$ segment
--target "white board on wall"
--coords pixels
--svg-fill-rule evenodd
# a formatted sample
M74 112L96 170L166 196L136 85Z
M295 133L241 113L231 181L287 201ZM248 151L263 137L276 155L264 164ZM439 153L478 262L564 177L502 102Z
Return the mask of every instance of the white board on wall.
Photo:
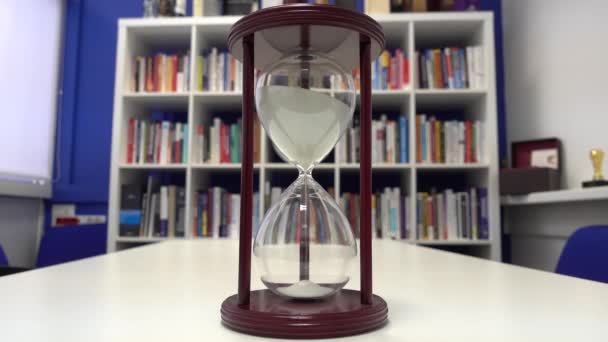
M33 197L51 197L53 153L58 92L64 5L63 0L38 0L34 1L12 0L3 0L0 6L0 92L2 99L0 109L0 121L2 125L0 136L0 194Z
M568 1L563 0L504 0L502 4L503 44L505 71L505 86L507 133L509 142L556 136L562 140L563 164L562 187L567 188L581 188L581 182L592 178L592 169L589 157L589 150L598 147L608 152L608 64L605 59L608 54L607 36L608 24L605 17L608 12L608 1L602 0Z

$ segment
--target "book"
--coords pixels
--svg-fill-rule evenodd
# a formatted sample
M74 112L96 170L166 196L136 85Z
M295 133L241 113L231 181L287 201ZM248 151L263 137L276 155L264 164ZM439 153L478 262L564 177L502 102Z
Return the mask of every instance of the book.
M196 214L196 223L193 227L193 235L199 237L228 238L238 238L239 234L240 218L240 203L241 199L240 194L231 193L225 189L217 186L207 189L203 189L196 192L194 197L197 200L193 202L193 210ZM253 199L253 223L254 238L257 231L257 227L259 223L259 194L254 192Z
M428 240L446 240L444 241L488 239L487 210L487 189L472 187L461 191L455 191L451 189L440 191L433 189L429 192L419 192L416 196L417 222L417 235L419 239Z
M184 187L177 187L176 192L176 212L175 235L177 237L184 237L185 235L186 221L187 223L186 212L186 196Z
M142 206L143 194L142 187L137 184L126 184L121 186L121 198L119 216L119 236L139 236L140 232L140 227L142 219Z
M167 237L176 237L177 209L177 187L174 185L169 185L167 188L167 200L166 200L168 207L168 228Z
M479 215L478 222L478 238L485 240L489 239L488 210L488 193L486 188L478 188L478 206L479 210L478 211Z
M409 130L408 119L404 114L399 117L399 134L400 154L399 163L409 163L409 143L408 134Z
M161 186L159 195L160 197L160 220L159 235L162 237L167 237L168 235L169 208L168 197L168 186Z
M416 52L416 56L418 76L418 84L420 88L457 89L471 88L469 89L483 88L483 82L485 72L483 66L483 54L481 46L466 46L462 47L446 47L430 49L423 49Z
M390 0L365 0L365 13L368 14L386 14L390 13L391 6L390 5Z
M134 56L130 85L130 90L134 92L181 92L189 90L189 67L190 63L189 58L189 51L184 52L168 53L158 53L151 56Z
M484 127L483 122L479 121L439 120L434 115L422 114L416 115L416 161L420 163L480 163L485 160L484 149Z

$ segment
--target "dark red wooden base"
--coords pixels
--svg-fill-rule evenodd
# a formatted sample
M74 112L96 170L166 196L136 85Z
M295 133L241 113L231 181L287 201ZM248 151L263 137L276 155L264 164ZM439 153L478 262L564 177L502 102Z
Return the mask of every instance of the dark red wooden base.
M247 334L267 337L296 339L315 338L328 338L355 335L373 330L386 324L388 316L388 309L387 304L381 297L374 295L371 305L362 305L359 291L343 289L333 296L324 300L314 301L292 301L276 295L269 290L263 290L251 291L249 306L238 306L237 301L237 295L229 296L222 304L221 311L222 321L224 325L234 330Z

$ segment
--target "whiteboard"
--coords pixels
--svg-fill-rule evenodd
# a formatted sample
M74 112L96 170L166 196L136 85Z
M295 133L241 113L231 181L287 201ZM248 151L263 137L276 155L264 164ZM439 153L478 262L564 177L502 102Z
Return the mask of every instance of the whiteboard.
M0 11L0 87L1 100L0 121L2 128L0 136L0 194L33 197L51 197L55 126L62 47L64 0L37 0L33 1L13 0L2 0Z

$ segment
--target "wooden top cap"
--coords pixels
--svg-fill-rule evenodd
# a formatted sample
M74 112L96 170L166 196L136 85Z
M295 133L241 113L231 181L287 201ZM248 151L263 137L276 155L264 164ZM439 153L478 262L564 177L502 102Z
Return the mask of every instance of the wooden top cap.
M350 10L330 5L288 4L264 9L245 16L234 24L230 31L228 38L228 46L231 53L236 59L242 61L242 40L252 34L254 38L254 67L262 70L266 66L274 63L284 56L299 49L303 43L307 45L311 51L322 53L331 58L348 70L353 69L359 66L359 45L360 39L369 39L371 46L371 56L374 60L384 48L385 40L384 33L381 26L372 18L364 14Z

